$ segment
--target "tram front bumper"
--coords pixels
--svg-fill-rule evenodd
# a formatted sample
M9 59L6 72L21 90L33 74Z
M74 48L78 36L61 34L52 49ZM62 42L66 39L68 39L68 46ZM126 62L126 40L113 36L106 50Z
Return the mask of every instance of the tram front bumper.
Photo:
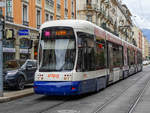
M34 91L36 94L51 95L61 95L59 96L64 95L76 95L80 94L79 91L79 86L80 82L65 82L61 81L63 82L58 81L60 82L56 82L50 81L51 82L47 81L35 81L34 84Z

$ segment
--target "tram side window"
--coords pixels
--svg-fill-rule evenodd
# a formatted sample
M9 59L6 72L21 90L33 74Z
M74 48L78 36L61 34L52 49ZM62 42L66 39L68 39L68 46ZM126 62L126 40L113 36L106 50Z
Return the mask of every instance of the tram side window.
M90 71L95 70L95 65L94 50L94 36L90 34L81 32L79 32L77 33L78 37L78 56L77 67L77 71Z
M116 44L113 44L113 65L114 67L118 67L123 65L123 47Z
M134 65L135 63L135 57L134 59L135 55L135 51L134 51L130 49L128 49L129 59L129 65Z
M102 39L101 41L96 41L96 49L95 58L96 60L95 65L96 63L95 67L96 65L96 69L101 69L106 67L105 62L105 43Z
M137 60L138 58L137 63L138 64L142 64L142 55L139 51L138 54L137 58L138 56Z

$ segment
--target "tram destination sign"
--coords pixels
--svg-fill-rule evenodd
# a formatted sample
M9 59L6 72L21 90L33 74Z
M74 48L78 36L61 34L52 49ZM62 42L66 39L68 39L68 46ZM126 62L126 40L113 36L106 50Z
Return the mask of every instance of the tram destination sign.
M71 28L61 28L63 29L59 28L46 28L42 30L42 39L48 39L61 38L66 38L64 39L69 38L74 38L74 36L73 29Z

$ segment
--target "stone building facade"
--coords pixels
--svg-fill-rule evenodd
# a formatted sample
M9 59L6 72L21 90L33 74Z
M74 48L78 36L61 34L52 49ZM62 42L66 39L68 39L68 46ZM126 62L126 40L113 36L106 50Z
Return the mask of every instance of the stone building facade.
M129 43L133 43L133 33L132 28L133 24L132 23L131 16L132 16L129 10L126 6L127 5L122 5L121 1L115 0L77 0L76 3L76 9L77 19L81 19L90 21L103 28L108 31L112 33L129 42Z
M149 58L149 43L146 37L144 35L143 37L143 42L144 42L143 46L144 44L143 49L143 59L146 60Z
M135 45L139 48L142 49L143 48L142 45L143 38L141 37L143 37L143 33L142 32L139 28L134 25L132 29L134 34L133 37L136 43Z

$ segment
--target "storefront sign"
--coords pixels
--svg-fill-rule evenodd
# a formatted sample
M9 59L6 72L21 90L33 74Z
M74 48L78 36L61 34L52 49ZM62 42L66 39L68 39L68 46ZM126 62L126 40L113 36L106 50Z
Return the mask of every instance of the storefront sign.
M18 33L19 36L28 36L29 34L29 30L27 29L21 29L23 30L19 30Z
M14 37L14 30L12 29L6 29L6 39L13 39Z
M29 50L27 49L20 49L20 53L25 53L25 54L29 53Z
M3 48L3 52L14 53L16 52L15 48Z

